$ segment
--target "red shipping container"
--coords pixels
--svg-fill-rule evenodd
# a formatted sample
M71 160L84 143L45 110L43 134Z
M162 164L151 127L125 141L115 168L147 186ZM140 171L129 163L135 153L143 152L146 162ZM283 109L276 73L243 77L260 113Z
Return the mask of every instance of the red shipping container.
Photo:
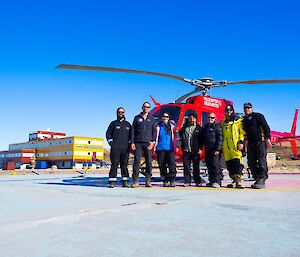
M15 162L4 162L3 165L3 170L14 170L15 168Z

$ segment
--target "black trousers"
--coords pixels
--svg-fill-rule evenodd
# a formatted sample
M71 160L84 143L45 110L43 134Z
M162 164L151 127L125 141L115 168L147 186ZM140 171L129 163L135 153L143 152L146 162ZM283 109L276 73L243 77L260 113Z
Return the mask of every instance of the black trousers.
M174 181L176 178L176 170L175 157L174 150L158 150L156 151L157 157L157 159L160 171L161 180L164 181ZM168 171L169 169L169 173Z
M209 178L209 182L212 183L216 183L221 184L221 182L223 179L223 175L220 162L220 154L216 155L215 156L214 151L208 151L210 152L205 152L205 159L208 171Z
M250 142L248 143L247 152L248 165L255 180L260 179L267 179L268 177L268 170L266 157L267 157L266 143L261 141L259 142Z
M120 166L122 178L123 180L127 180L129 179L128 164L129 151L127 149L123 150L125 149L119 150L121 149L115 149L113 146L110 153L111 164L111 168L109 174L109 181L116 181L117 174L117 170L120 163Z
M187 184L191 183L191 162L193 165L193 178L195 183L201 183L200 172L200 154L199 156L198 152L194 153L188 152L183 151L183 156L184 174L184 179Z
M146 176L147 177L151 177L152 175L152 150L148 150L147 148L149 145L149 143L135 143L136 149L134 153L133 174L132 175L134 179L139 177L140 166L140 162L142 157L142 153L144 154L146 166L146 172L145 170Z
M231 178L235 175L243 175L243 170L244 166L245 165L241 164L240 159L236 158L228 161L226 161L226 167L229 173L229 175Z

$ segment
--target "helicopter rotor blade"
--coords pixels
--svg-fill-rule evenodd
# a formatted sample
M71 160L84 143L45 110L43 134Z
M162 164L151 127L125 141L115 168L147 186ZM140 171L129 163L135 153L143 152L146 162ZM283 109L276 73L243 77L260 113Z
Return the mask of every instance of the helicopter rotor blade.
M300 81L300 79L273 79L271 80L249 80L243 81L229 82L228 80L227 84L229 85L230 84L265 84L282 83L299 83Z
M102 71L115 72L133 73L138 74L146 74L148 75L159 76L174 79L189 83L192 81L191 80L178 76L173 75L164 73L155 72L138 70L129 69L119 68L115 68L99 66L92 66L78 65L66 64L62 64L55 67L58 69L62 69L81 70Z

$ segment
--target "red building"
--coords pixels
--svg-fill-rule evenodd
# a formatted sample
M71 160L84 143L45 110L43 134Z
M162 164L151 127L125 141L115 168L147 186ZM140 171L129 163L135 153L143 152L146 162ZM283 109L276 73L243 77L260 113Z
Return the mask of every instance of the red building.
M39 131L33 132L29 134L29 141L37 141L51 139L59 139L64 138L66 137L66 133L58 132L52 132L49 130L45 131Z
M0 163L2 163L2 168L5 170L12 170L12 169L20 167L21 164L30 164L31 160L33 157L35 153L35 150L33 149L19 149L17 150L1 151L0 154Z

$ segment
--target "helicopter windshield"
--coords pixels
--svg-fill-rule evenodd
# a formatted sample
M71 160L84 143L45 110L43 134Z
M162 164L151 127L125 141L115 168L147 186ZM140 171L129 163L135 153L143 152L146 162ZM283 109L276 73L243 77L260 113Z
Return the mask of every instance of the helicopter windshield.
M154 117L156 121L160 121L161 117L165 112L169 113L170 117L171 120L178 124L179 117L181 108L177 106L162 106L158 109L155 109L151 111L151 116L155 116Z

